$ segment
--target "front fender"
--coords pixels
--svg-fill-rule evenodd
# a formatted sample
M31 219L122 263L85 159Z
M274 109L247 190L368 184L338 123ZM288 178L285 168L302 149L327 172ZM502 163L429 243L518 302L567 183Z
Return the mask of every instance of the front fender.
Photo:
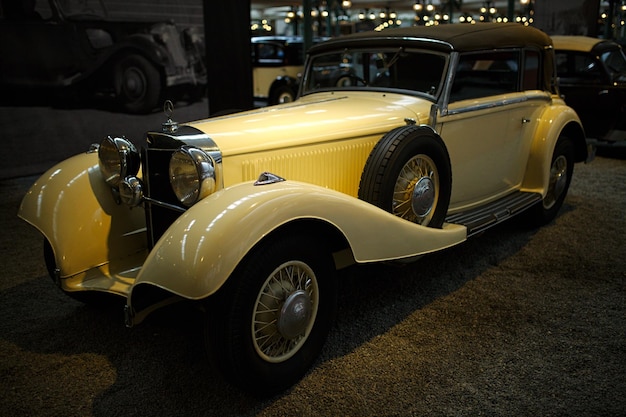
M67 278L146 249L146 244L144 211L140 208L132 209L115 203L110 187L103 180L98 166L97 153L85 153L70 158L56 165L41 176L31 187L23 199L17 215L38 229L50 243L54 251L56 264L60 271L60 278Z
M251 183L242 183L217 192L198 203L181 216L167 231L157 243L147 259L137 279L135 286L146 283L152 284L189 299L201 299L217 291L248 252L266 236L281 226L300 219L314 219L323 221L333 226L344 235L357 262L362 263L408 258L439 250L460 243L466 239L466 227L448 224L444 229L434 229L420 226L401 219L365 202L336 191L304 183L287 181L270 185L256 186Z
M573 141L578 161L585 160L587 154L583 128L579 118L573 109L569 107L560 99L555 99L552 106L548 107L540 116L531 147L522 188L523 191L540 193L544 198L548 188L552 156L557 142L564 130L568 137Z

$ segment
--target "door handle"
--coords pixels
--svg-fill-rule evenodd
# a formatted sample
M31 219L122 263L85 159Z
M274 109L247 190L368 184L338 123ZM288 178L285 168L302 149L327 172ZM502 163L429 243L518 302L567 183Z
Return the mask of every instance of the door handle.
M528 118L522 118L522 124L525 124L530 122L531 120Z

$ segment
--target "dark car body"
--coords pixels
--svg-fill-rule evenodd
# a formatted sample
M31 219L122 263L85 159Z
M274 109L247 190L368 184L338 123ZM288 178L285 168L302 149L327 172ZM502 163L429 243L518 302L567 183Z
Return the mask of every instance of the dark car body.
M612 41L580 36L553 36L560 91L568 105L575 109L582 121L587 137L599 144L626 145L626 59L620 45Z
M155 108L166 94L169 99L174 92L195 97L201 96L206 82L206 71L200 54L199 37L190 29L181 31L171 22L131 21L115 21L108 19L104 3L94 0L84 2L49 0L3 0L0 16L0 86L20 91L19 88L64 87L80 85L84 90L104 92L117 97L126 111L134 113L148 112Z

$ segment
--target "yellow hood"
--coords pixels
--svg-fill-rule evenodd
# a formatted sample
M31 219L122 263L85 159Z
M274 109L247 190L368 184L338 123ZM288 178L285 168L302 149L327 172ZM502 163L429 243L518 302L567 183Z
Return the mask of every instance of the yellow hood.
M336 92L317 94L306 96L292 103L269 107L201 121L188 124L206 133L215 141L224 156L229 156L339 140L381 134L406 123L405 118L413 119L418 123L426 123L432 103L424 99L388 93Z

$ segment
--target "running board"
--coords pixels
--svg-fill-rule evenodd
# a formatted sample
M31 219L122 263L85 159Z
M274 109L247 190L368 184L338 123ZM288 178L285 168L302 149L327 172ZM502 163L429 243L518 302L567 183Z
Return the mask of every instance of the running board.
M448 223L460 224L467 228L467 236L469 237L496 225L516 215L541 201L541 194L518 191L485 206L448 216L445 221Z

